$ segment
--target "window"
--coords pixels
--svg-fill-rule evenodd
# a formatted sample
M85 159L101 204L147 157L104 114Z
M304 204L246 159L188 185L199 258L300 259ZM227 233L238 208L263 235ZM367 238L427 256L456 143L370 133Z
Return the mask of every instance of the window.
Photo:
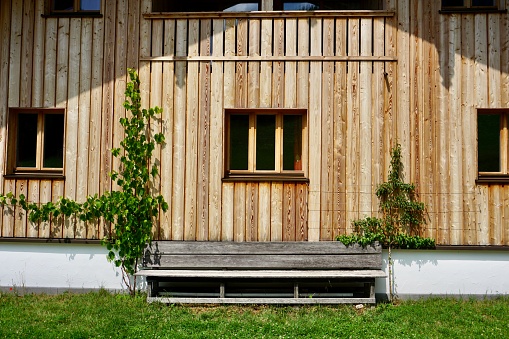
M497 0L442 0L442 10L460 10L471 9L475 10L484 9L497 9L497 4L496 6Z
M64 14L62 15L76 14L80 15L85 14L95 14L100 12L101 0L49 0L49 13L54 14Z
M271 176L296 178L304 176L302 159L303 142L304 138L303 133L306 122L305 109L259 109L255 110L239 109L226 110L226 177L247 176L267 177Z
M206 12L213 11L211 12L227 11L234 12L253 11L257 11L261 8L259 0L218 0L214 1L206 0L180 1L156 0L152 0L152 12Z
M305 1L295 1L273 0L274 10L304 10L302 11L311 10L376 10L383 9L383 2L379 0L360 0L356 1L346 0L311 0L307 2Z
M64 128L64 113L63 109L33 109L11 108L9 111L9 120L8 163L7 174L24 174L35 173L62 174L63 170Z
M477 122L478 140L478 180L492 181L503 178L509 180L509 163L508 159L509 145L508 122L509 124L509 110L501 109L480 109L478 112Z

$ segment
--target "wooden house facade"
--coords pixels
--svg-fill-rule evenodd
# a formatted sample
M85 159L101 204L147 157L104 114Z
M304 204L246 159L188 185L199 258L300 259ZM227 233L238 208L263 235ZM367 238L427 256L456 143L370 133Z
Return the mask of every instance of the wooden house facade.
M162 119L151 122L151 129L165 133L166 143L156 150L155 160L160 164L160 174L153 186L169 202L170 210L161 213L153 237L160 240L261 241L322 241L352 231L351 220L377 214L376 186L386 180L390 162L390 148L399 142L402 146L407 181L415 183L421 200L426 203L429 217L423 236L433 237L441 245L509 245L509 137L507 125L509 106L509 0L461 2L463 7L446 7L451 1L382 0L361 2L371 9L287 11L278 7L279 1L261 0L255 12L160 12L161 0L73 1L75 10L59 9L54 0L1 0L0 13L0 191L26 195L29 202L44 203L65 196L79 201L115 188L107 174L119 164L109 151L123 139L119 118L125 115L123 106L128 67L139 71L144 107L162 106ZM101 239L107 231L107 224L62 220L32 224L22 210L4 207L0 216L0 238ZM52 135L63 135L59 163L46 160ZM22 163L22 144L30 138L36 147L33 163ZM484 166L483 152L491 141L498 167ZM494 116L497 121L487 137L478 135L478 125L490 127ZM262 127L274 133L270 140L263 139ZM265 151L273 161L263 168ZM93 10L81 10L80 3L90 3Z

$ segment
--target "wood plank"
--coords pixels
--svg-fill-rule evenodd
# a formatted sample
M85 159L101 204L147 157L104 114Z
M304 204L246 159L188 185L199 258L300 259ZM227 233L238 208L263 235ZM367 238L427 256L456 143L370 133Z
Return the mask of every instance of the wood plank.
M23 107L32 107L32 90L33 64L34 50L33 52L34 44L34 19L35 13L34 2L28 1L24 1L23 8L22 19L22 30L21 45L22 49L21 53L20 88L20 93L23 93L20 97L20 105Z
M385 6L392 9L386 10L352 10L330 11L273 11L270 9L252 12L193 12L155 13L143 14L143 17L147 19L166 19L170 18L187 19L200 17L201 18L211 18L215 19L220 18L238 18L243 17L264 18L277 16L282 18L286 17L309 18L338 17L394 17L395 13L394 6Z
M184 237L184 207L185 157L186 147L185 140L186 106L187 102L186 97L186 75L187 69L186 64L182 62L175 63L174 103L175 107L174 115L173 136L173 184L172 207L172 240L182 240ZM187 52L187 21L179 20L176 24L176 49L175 51L177 55L185 55Z
M247 183L246 192L246 241L258 241L258 183Z
M256 61L263 62L277 62L300 61L319 61L323 62L327 61L334 62L338 61L343 62L355 61L359 62L363 61L367 62L388 63L398 62L398 58L394 56L362 56L358 55L348 56L350 55L338 56L306 55L302 56L300 55L294 56L260 55L246 56L240 55L218 56L211 55L213 56L162 56L158 57L150 56L141 56L140 61L154 62L175 61L198 62L225 61L238 62Z
M272 105L272 62L262 62L260 66L260 108L270 108ZM261 39L260 43L261 49L261 55L263 57L272 55L272 51L273 27L273 23L272 19L266 19L261 21Z
M477 107L488 107L489 103L488 96L488 58L487 33L487 20L486 15L480 14L474 16L475 40L475 90L474 94L475 98L474 105ZM489 244L489 221L487 212L488 208L488 189L486 186L478 187L478 194L477 198L480 212L478 216L477 235L477 244L481 244L485 245Z
M448 127L450 147L449 150L449 173L462 173L462 135L463 126L458 123L461 121L462 110L461 95L461 77L456 74L462 74L461 53L461 20L460 16L452 15L449 24L449 63L453 63L449 68L451 73L450 76L451 82L449 88L449 115L450 123ZM449 226L450 230L450 244L455 245L460 244L462 239L462 230L463 226L462 211L463 178L459 175L450 175L448 192L454 193L450 195L450 221Z
M187 269L210 269L214 268L233 269L300 269L304 268L327 269L375 269L381 267L381 258L380 254L343 254L336 256L329 254L306 254L305 256L293 255L257 254L214 255L210 254L196 254L194 252L192 256L174 255L161 255L159 267L167 267Z
M20 103L20 93L21 71L22 40L22 35L23 29L22 24L22 20L11 20L10 41L9 68L9 83L8 102L9 107L19 107ZM22 18L23 8L23 0L18 0L16 1L12 1L11 11L12 10L11 18Z
M234 236L233 240L237 242L245 241L246 237L246 187L246 183L240 182L235 184L234 189L234 200L233 204L234 208L234 223L233 227L234 231Z
M104 22L103 35L104 33L103 48L102 99L101 143L100 152L101 153L100 166L99 195L111 190L112 186L112 182L109 175L112 169L112 156L111 152L113 135L113 122L115 118L114 113L114 100L115 94L114 89L115 73L115 53L116 7L116 3L109 6L104 6L104 11L103 15L107 19L102 22ZM99 227L99 237L104 238L104 227Z
M238 62L236 63L235 96L235 101L234 106L243 108L248 107L248 62ZM249 21L245 19L239 19L237 23L236 54L240 56L247 56L249 53L248 48L248 44L249 38L248 33Z
M68 83L68 75L69 67L68 63L69 57L70 33L70 18L59 18L58 21L57 41L56 70L56 80L55 103L56 107L66 108L67 106L68 91L67 87Z
M270 183L263 182L259 183L258 190L258 214L257 218L258 222L258 241L265 242L270 241L271 229L271 222L270 218L271 214L271 187Z
M309 62L298 62L297 67L297 107L302 108L309 108ZM297 52L299 56L306 56L310 54L310 47L309 45L310 39L306 38L310 35L308 19L300 19L297 23L298 36L303 38L298 38ZM303 118L303 140L308 140L308 142L303 142L302 149L302 159L304 175L307 177L309 176L309 149L308 144L309 140L308 129L308 115Z
M124 130L119 120L126 117L126 111L123 106L125 99L125 93L127 77L127 55L131 53L128 50L128 43L116 43L114 51L114 71L113 94L113 115L111 123L112 129L112 142L111 146L116 148L120 146L120 142L125 138ZM116 41L121 41L128 42L128 26L127 0L118 0L116 6L115 21L115 37ZM142 106L147 108L147 105L153 106L149 101L144 89L150 85L149 79L145 78L146 74L143 73L147 68L140 68L139 74L141 82L140 89L144 95L142 98ZM120 168L121 164L120 158L116 157L111 157L111 163L112 169L117 170ZM113 180L112 185L112 191L121 190L120 186ZM158 67L159 69L163 66L159 63ZM154 46L161 46L161 44L157 44ZM153 153L158 153L155 149ZM154 186L158 187L157 182ZM151 126L154 124L151 121Z
M56 78L57 42L58 38L57 34L58 18L48 18L45 20L46 26L45 37L44 80L43 107L55 107L56 101Z
M307 241L309 233L308 230L308 215L309 211L308 202L309 190L307 184L297 184L297 192L296 192L298 199L297 210L296 241Z
M409 2L403 1L398 1L398 5L397 9L398 15L398 27L397 44L398 56L404 56L398 60L397 69L397 87L398 95L402 98L409 98L410 96L410 58L410 38L409 34L404 34L401 32L410 32L410 6ZM413 151L411 148L411 137L410 114L406 113L410 111L410 100L397 100L397 110L398 114L397 119L397 141L401 144L402 152L402 161L404 168L411 169L410 158Z
M309 176L309 188L308 241L320 241L320 216L322 208L320 204L321 185L321 174L320 167L316 165L321 163L321 118L322 104L321 100L322 92L322 83L321 79L322 71L322 63L318 62L311 62L309 80L313 85L309 87L309 106L308 117L309 139ZM311 39L311 55L321 55L322 27L321 20L311 19L310 23L311 27L310 33Z
M297 63L293 61L289 61L284 64L285 87L284 85L284 108L297 108ZM297 56L297 19L288 19L285 23L285 57L290 56Z
M169 240L172 236L172 210L173 206L172 201L173 177L173 146L174 104L174 78L175 64L171 62L163 62L162 105L163 111L161 115L162 122L162 131L165 136L165 142L162 147L161 152L161 193L170 206L166 212L160 211L160 226L159 239L164 240ZM165 20L164 25L164 40L163 55L173 55L175 52L175 20Z
M280 305L282 304L295 305L326 304L373 304L376 302L375 298L257 298L189 298L175 298L153 297L148 297L146 302L159 302L165 304L182 304L186 303L197 304L270 304Z
M88 166L89 172L87 176L88 180L87 187L87 194L92 195L99 194L100 190L100 184L101 172L100 174L101 157L100 153L101 147L102 106L103 98L102 82L103 78L103 26L101 21L93 19L92 38L91 73L92 77L90 85L91 86L90 95L91 101L90 105L89 128L89 155ZM87 238L98 238L97 227L89 224L89 228L87 232Z
M333 237L346 233L346 226L347 222L345 217L346 209L346 151L345 153L346 143L347 91L346 87L347 73L347 63L335 63L334 92L333 133L334 136L333 141L333 184L332 219ZM335 43L336 46L335 55L347 55L347 20L339 18L336 22Z
M27 237L27 216L25 210L19 206L16 206L14 210L14 232L13 236L17 238L22 238ZM15 196L19 197L22 193L28 200L29 195L28 188L28 180L19 179L21 180L16 180L15 189Z
M127 19L127 50L130 52L125 56L127 57L126 64L127 62L127 67L137 69L139 68L140 34L140 22L144 19L141 15L140 1L132 0L128 0Z
M378 186L382 181L384 174L384 155L389 149L388 145L384 145L385 114L384 110L385 102L384 100L386 91L386 80L384 76L384 72L385 64L373 63L373 72L370 81L373 87L373 94L372 92L373 101L371 135L373 141L371 149L372 164L371 175L371 215L378 215L378 201L373 193ZM384 21L376 17L373 22L373 55L383 55L385 52L385 34L386 34Z
M43 204L47 203L51 201L52 187L52 181L50 180L41 180L40 183L40 203ZM50 238L50 221L41 221L39 225L39 237L42 238Z
M272 87L272 107L284 107L285 79L285 66L284 62L273 62ZM282 19L274 19L273 24L273 55L278 56L285 56L285 21Z
M283 183L283 209L282 213L283 217L283 236L282 241L296 241L296 236L297 212L296 203L297 197L295 191L295 184L291 183Z
M234 183L229 183L223 183L223 193L222 195L223 199L222 214L221 237L221 241L234 241Z
M255 270L169 270L141 270L134 275L139 276L157 277L172 278L185 278L189 279L196 278L207 278L244 279L254 278L259 279L284 279L303 278L324 279L347 278L382 278L387 276L382 270L322 270Z
M3 220L2 221L2 237L14 237L15 235L14 231L15 227L15 208L11 207L4 207L2 213ZM4 192L11 192L16 193L16 181L13 179L5 179L4 182Z
M90 135L91 101L91 77L92 71L93 19L89 18L83 18L81 24L82 24L81 31L80 72L79 90L78 125L77 138L78 142L77 149L77 158L76 167L77 171L76 192L76 199L81 202L85 201L88 194L88 173L90 169L89 164L89 156L90 152L89 145ZM88 230L93 222L86 223L79 221L77 226L81 237L89 237Z
M359 118L360 114L359 71L359 63L355 62L348 62L347 95L347 108L348 106L346 121L347 126L346 145L346 211L345 215L347 224L347 233L352 233L350 222L359 218L359 180L361 176L360 169L357 159L357 155L359 151L360 135L360 123ZM348 55L356 55L360 54L359 36L360 32L360 21L357 19L348 19Z
M80 59L81 37L81 19L74 19L70 21L69 36L69 52L67 78L67 101L66 124L65 161L64 173L66 178L65 183L65 196L70 199L77 200L77 165L76 156L78 155L79 111L80 81ZM66 218L63 237L68 238L74 238L78 234L82 233L77 227L78 225L72 220L75 218ZM80 227L85 226L81 224Z
M32 78L32 87L31 91L32 95L32 107L43 107L43 95L44 73L45 29L46 20L41 16L44 12L44 2L36 2L34 9L34 19L33 53Z
M221 236L221 230L220 228L221 222L222 183L221 183L223 159L223 147L222 143L223 137L223 92L224 88L223 83L223 66L222 62L212 62L211 89L210 136L210 152L209 199L209 240L220 240ZM213 20L213 37L212 46L223 46L223 20ZM213 55L222 55L222 48L213 48Z
M274 182L271 184L270 203L271 201L270 212L270 241L283 241L283 183Z
M333 190L333 173L334 127L334 118L333 114L334 108L334 62L324 62L322 68L322 81L321 126L321 161L320 188L321 192L320 197L320 207L321 211L320 222L320 240L333 240L333 198L335 193ZM334 45L335 32L333 19L323 19L323 55L328 56L335 54Z
M257 255L264 254L268 255L275 254L282 256L301 255L322 255L326 256L333 255L350 255L374 254L383 252L381 246L377 243L364 247L357 244L346 246L340 242L334 241L312 242L246 242L242 243L236 242L205 241L201 242L171 241L153 241L146 250L153 254L162 255L193 255L197 254L204 255L212 255L214 254L219 256L227 254L234 255ZM320 266L320 263L315 264Z
M4 33L0 37L0 121L0 126L7 126L8 124L7 118L8 110L9 76L8 78L10 54L10 42L11 16L11 2L4 1L0 3L0 31ZM9 236L12 231L11 227L7 230L4 220L9 212L7 208L0 207L0 236ZM0 128L0 150L6 150L7 148L7 137L6 128ZM0 166L0 189L6 189L6 181L3 176L5 173L5 166ZM7 156L5 151L1 151L0 154L0 163L5 164ZM3 194L10 191L4 190Z
M210 158L209 154L210 138L211 91L211 67L210 63L199 63L199 91L198 152L198 172L197 185L198 189L197 198L197 240L207 240L209 232L209 213L208 209L209 201L209 182ZM200 23L200 55L211 55L211 50L212 24L211 20L202 20Z
M464 191L463 204L463 218L464 222L463 231L462 244L472 245L476 244L477 233L476 229L477 219L477 214L475 211L476 201L475 179L477 176L477 155L475 151L475 146L477 142L477 131L476 127L477 113L474 103L475 99L471 93L475 93L475 66L474 61L475 55L474 30L474 18L471 16L462 16L462 49L461 53L462 57L462 83L461 96L463 100L464 111L461 115L461 124L463 132L462 137L462 141L463 145L472 145L472 147L462 147L463 151L463 159L462 174Z
M259 107L260 93L260 62L249 62L248 67L248 107ZM249 59L260 55L260 20L250 19L249 22Z
M58 239L63 237L63 232L64 224L62 215L56 217L52 216L51 221L50 234L50 238L54 238ZM62 197L64 193L64 182L59 180L54 180L56 181L52 181L51 198L52 203L56 203L60 197Z
M26 198L29 203L35 203L36 205L40 205L40 180L29 180L27 184L28 188L27 192L28 194ZM27 219L27 237L32 238L36 238L40 236L40 227L39 222L32 222Z

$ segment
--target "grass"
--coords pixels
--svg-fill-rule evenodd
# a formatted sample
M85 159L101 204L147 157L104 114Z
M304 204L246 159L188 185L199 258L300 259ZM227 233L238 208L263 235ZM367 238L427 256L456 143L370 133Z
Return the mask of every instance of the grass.
M435 299L402 302L398 304L383 304L358 310L351 305L333 306L279 306L213 306L199 307L153 304L147 304L143 295L133 298L126 295L113 294L102 292L77 295L65 294L56 296L38 295L17 296L13 294L0 294L0 338L382 338L509 338L509 297L492 300L469 300Z

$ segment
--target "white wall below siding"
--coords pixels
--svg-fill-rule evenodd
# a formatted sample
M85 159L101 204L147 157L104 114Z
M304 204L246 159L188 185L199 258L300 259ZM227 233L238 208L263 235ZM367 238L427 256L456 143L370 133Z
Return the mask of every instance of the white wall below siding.
M105 288L109 290L119 290L124 289L120 270L106 260L106 250L103 246L94 244L30 243L0 242L0 289L6 291L12 289L18 291L52 292L75 291ZM403 298L408 298L433 295L440 296L474 295L478 296L509 295L509 251L431 250L427 251L409 250L394 250L393 255L396 294ZM388 294L388 284L386 279L378 279L376 283L376 294ZM384 250L384 269L387 273L387 252Z
M19 292L29 291L56 292L71 290L75 291L105 288L109 290L119 290L123 288L122 283L121 271L106 259L106 248L98 244L73 244L51 243L13 243L0 241L0 287L3 291L12 289Z
M394 279L396 295L405 298L428 296L460 295L483 296L505 295L509 294L509 251L482 250L393 250L392 258L394 262ZM388 280L380 279L376 283L376 292L382 294L389 293ZM385 249L383 254L384 264L384 271L387 272L387 258L388 254Z

